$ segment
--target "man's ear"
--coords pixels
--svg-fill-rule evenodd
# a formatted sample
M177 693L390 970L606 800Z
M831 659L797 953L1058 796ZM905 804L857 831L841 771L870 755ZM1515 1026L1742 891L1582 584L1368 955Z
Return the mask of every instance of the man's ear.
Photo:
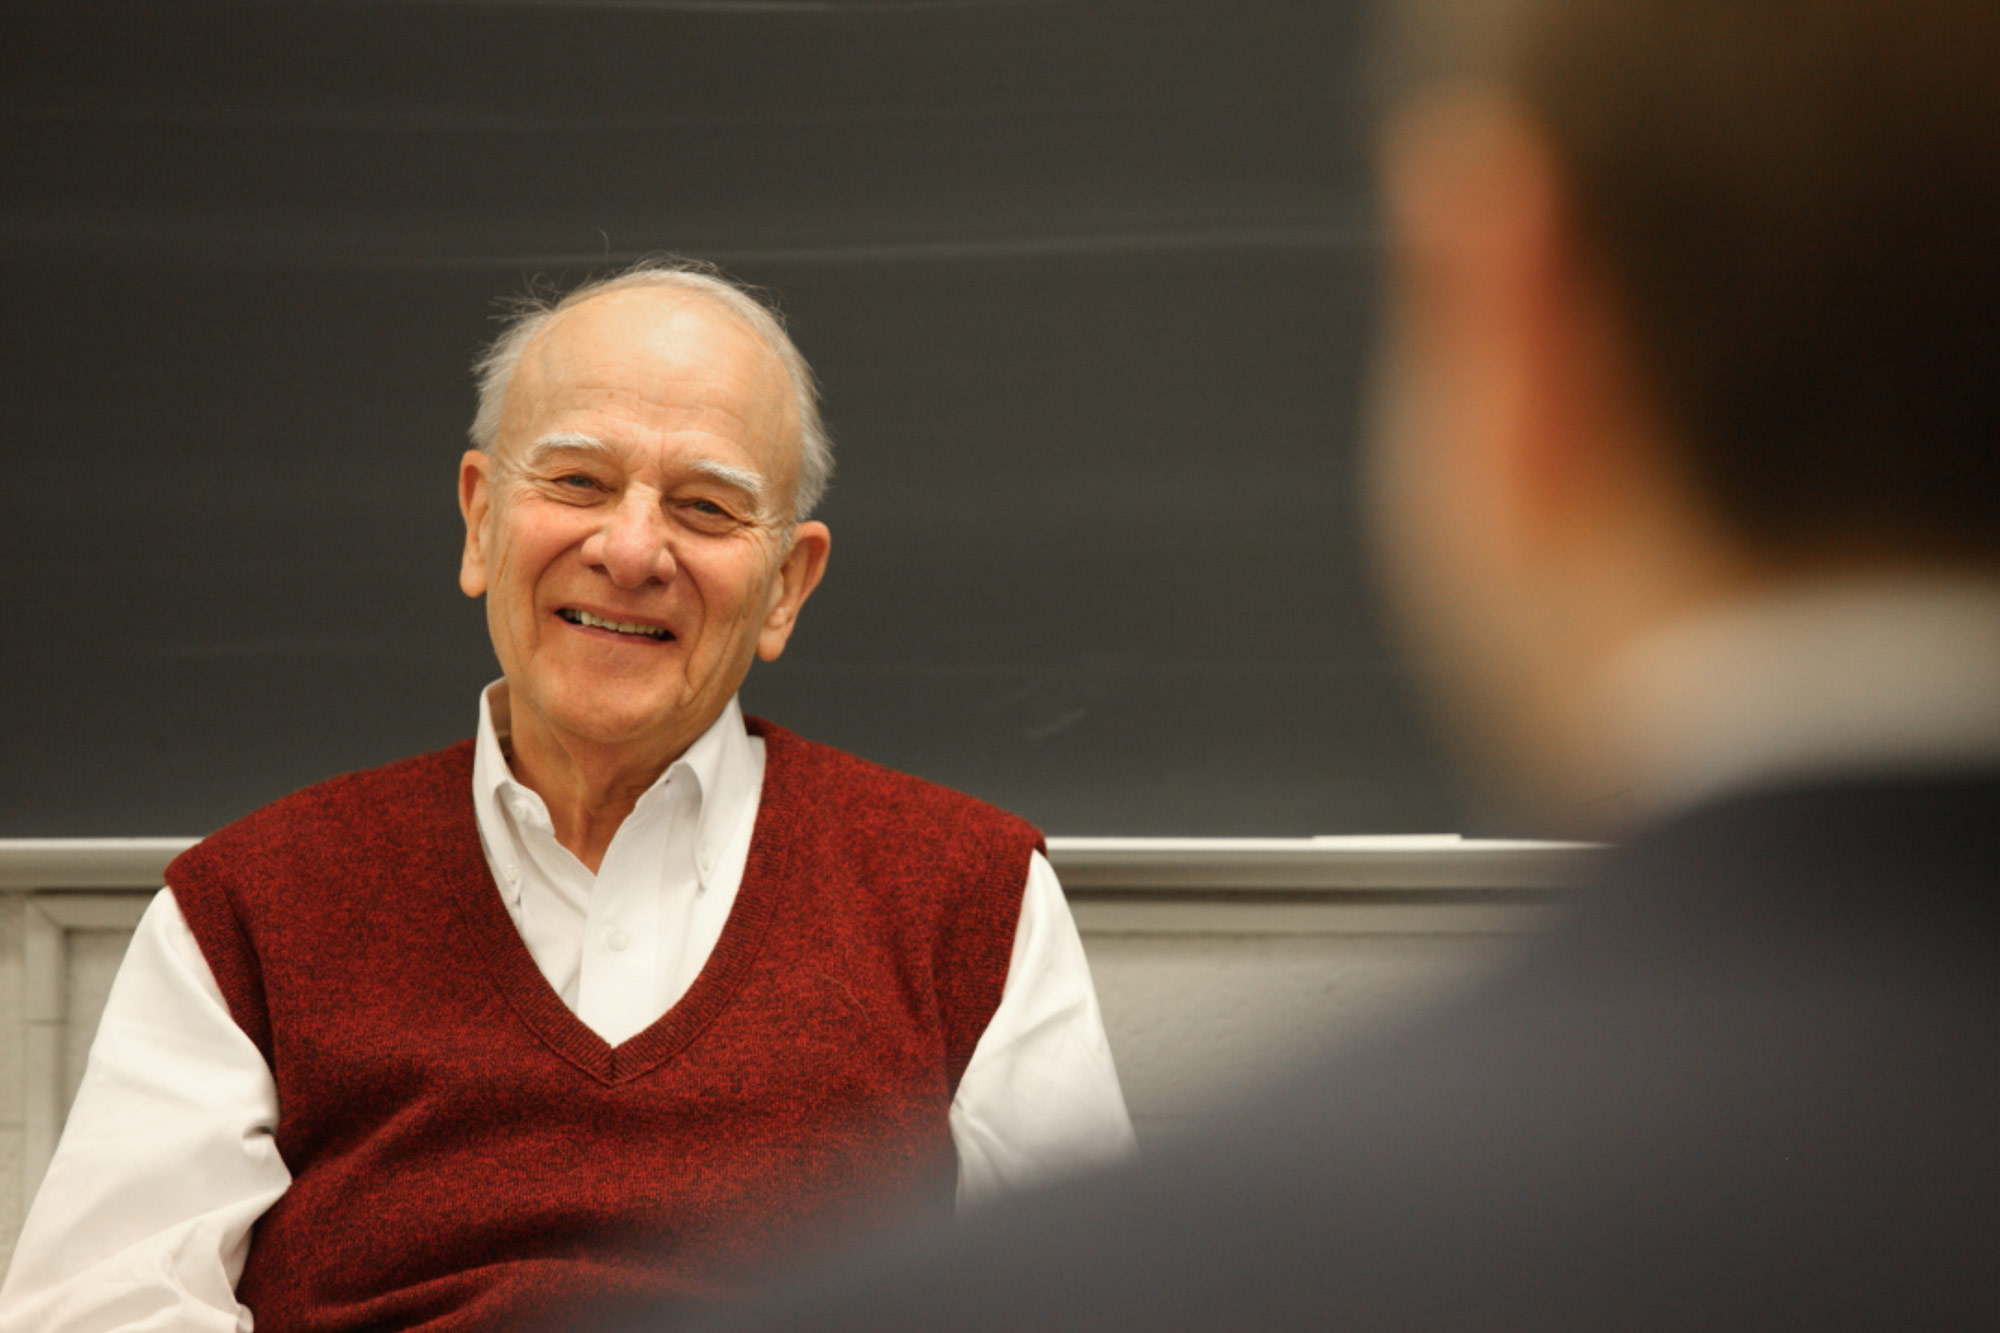
M801 609L824 575L830 552L831 532L823 522L810 521L799 523L793 531L791 547L780 567L776 599L766 616L757 640L757 656L764 661L775 661L784 651Z
M1546 137L1526 114L1505 102L1471 94L1438 97L1400 116L1388 141L1386 184L1400 236L1404 301L1430 361L1447 369L1455 427L1446 436L1459 450L1448 462L1480 475L1482 488L1498 488L1514 518L1535 526L1561 518L1594 439L1585 420L1598 358L1585 333L1581 252L1570 201Z
M461 590L469 597L477 598L487 590L486 529L492 501L492 458L484 451L472 449L462 455L458 483L458 500L465 526L465 536L459 579Z

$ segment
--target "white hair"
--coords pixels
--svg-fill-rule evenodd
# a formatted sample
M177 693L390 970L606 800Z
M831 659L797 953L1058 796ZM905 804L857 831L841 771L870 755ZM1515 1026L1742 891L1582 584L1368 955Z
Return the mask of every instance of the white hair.
M798 434L798 461L791 515L794 520L807 518L823 496L833 470L832 444L820 415L817 385L809 366L788 335L777 312L749 290L722 276L711 264L675 258L648 258L616 274L588 281L562 295L532 295L515 302L501 332L474 362L478 405L469 433L476 448L491 453L496 441L508 386L527 346L553 315L600 294L630 288L659 287L694 293L716 301L756 333L784 365L793 383Z

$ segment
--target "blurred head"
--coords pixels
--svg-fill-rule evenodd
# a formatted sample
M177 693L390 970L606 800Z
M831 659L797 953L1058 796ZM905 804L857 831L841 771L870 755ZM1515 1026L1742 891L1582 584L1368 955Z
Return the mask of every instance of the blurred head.
M1850 569L1944 566L2000 572L2000 472L1990 313L2000 301L1999 10L1981 0L1408 0L1397 13L1383 170L1393 246L1392 313L1374 457L1381 547L1398 606L1472 732L1514 771L1559 781L1589 743L1575 705L1594 666L1651 625L1751 587Z
M801 381L769 333L710 285L648 278L611 281L571 297L507 332L487 360L476 448L462 458L459 490L466 531L460 583L467 595L485 597L489 632L507 682L514 744L602 747L647 766L668 763L718 717L757 657L776 659L823 570L831 540L825 526L799 517L815 486L801 444Z

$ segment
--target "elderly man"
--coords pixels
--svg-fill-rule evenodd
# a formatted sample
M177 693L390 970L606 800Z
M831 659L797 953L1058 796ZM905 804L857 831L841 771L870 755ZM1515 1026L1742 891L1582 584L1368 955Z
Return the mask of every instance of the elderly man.
M2000 8L1979 0L1418 0L1411 29L1416 63L1385 152L1397 326L1375 451L1380 547L1400 607L1466 731L1517 789L1621 837L1570 921L1503 976L1352 1057L1307 1069L1214 1143L1010 1208L732 1327L844 1330L1534 1329L1993 1329L2000 1326L2000 387L1991 321L2000 303Z
M11 1328L495 1328L597 1292L711 1295L756 1264L911 1203L970 1198L1130 1150L1130 1132L1078 938L1034 829L986 805L744 718L735 699L753 658L776 659L828 564L829 529L808 517L831 467L810 373L775 318L737 288L693 268L645 265L519 317L483 360L475 443L460 465L464 592L484 601L503 678L483 694L476 740L298 792L216 834L174 862L118 977L64 1138L22 1236L2 1302Z

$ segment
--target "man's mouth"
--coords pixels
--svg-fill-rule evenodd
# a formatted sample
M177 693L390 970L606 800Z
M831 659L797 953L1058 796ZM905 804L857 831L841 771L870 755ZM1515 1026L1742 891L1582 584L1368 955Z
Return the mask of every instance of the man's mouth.
M660 641L672 640L674 636L670 630L662 627L613 620L574 608L560 608L556 614L571 624Z

